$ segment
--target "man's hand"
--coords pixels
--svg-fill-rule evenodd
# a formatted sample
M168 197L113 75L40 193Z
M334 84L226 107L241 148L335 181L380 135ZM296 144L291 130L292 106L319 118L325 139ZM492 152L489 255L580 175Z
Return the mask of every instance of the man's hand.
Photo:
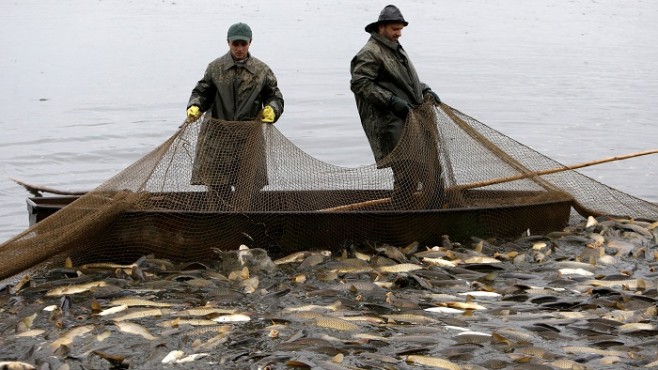
M201 115L201 112L199 107L195 105L191 105L187 110L187 116L189 121L192 122L196 121Z
M262 122L267 123L272 123L275 121L276 115L273 108L269 105L268 105L263 108L262 115Z
M408 102L394 95L390 99L389 103L391 110L393 114L400 118L405 119L407 116L411 107Z
M441 103L441 101L438 95L433 90L429 89L430 90L426 90L424 94L424 99L427 100L427 98L431 98L434 101L435 105L440 105Z

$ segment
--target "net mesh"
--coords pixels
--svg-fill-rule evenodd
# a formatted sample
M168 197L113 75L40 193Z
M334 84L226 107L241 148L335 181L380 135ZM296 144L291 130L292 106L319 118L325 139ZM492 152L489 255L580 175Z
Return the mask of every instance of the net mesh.
M28 269L60 264L68 257L76 264L104 261L131 262L146 254L177 260L194 260L214 258L213 249L231 250L243 244L266 249L273 255L318 248L337 250L349 244L365 243L402 245L413 242L429 245L438 243L444 234L457 241L471 237L517 237L526 232L538 234L557 230L586 216L613 215L658 220L658 206L611 188L564 166L445 104L437 107L426 103L411 111L398 146L387 157L375 164L354 168L339 167L317 160L301 150L280 133L275 126L261 123L216 121L208 118L185 124L170 139L112 178L1 245L0 275L3 279Z

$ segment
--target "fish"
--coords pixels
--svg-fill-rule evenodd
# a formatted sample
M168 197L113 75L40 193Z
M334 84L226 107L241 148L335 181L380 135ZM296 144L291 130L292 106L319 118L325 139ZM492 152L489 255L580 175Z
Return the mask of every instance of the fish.
M461 370L462 368L460 365L445 359L434 357L425 356L417 355L408 355L405 360L407 363L424 365L427 366L444 369L451 370Z
M13 370L36 370L37 368L33 365L25 362L19 361L0 361L0 369Z
M534 357L542 359L545 359L549 357L553 357L555 356L551 354L545 349L540 347L530 346L528 347L524 347L518 348L518 352Z
M104 310L97 314L100 316L106 316L115 314L122 311L126 310L129 307L126 305L121 305L117 306L114 306Z
M125 314L119 317L113 318L114 321L117 322L136 319L140 319L150 317L159 317L168 314L172 311L168 309L150 308L148 309L138 309L134 311Z
M352 336L352 337L357 339L369 341L374 341L389 342L391 337L387 337L381 336L365 333L357 333Z
M54 288L46 292L45 296L51 297L67 295L76 294L86 292L94 289L92 288L110 286L104 281L92 281L92 282L73 285L63 286Z
M260 281L257 275L252 277L248 278L240 282L240 286L242 287L242 291L247 294L250 294L255 292L258 287Z
M580 268L562 268L558 270L562 275L569 275L588 276L593 276L594 274L593 272Z
M473 331L464 331L459 333L453 338L456 342L461 343L466 343L479 344L483 343L490 342L492 335L488 333Z
M110 353L99 350L93 350L89 352L98 356L103 359L108 361L112 365L111 368L125 368L127 364L125 363L126 357L125 355ZM89 353L84 353L87 354Z
M609 320L612 320L624 323L626 322L637 313L633 312L635 311L621 310L614 310L602 315L602 318Z
M328 271L334 272L338 274L355 274L368 273L374 271L373 267L369 266L355 266L345 265L330 270Z
M607 247L611 249L616 250L615 256L628 256L635 249L635 245L632 243L620 240L613 240L608 242Z
M112 332L108 330L106 330L96 335L96 340L99 342L101 342L111 336Z
M157 269L161 271L172 271L176 270L176 266L169 260L156 258L152 256L147 256L142 264L142 265L146 266L150 266L151 269Z
M194 353L178 359L174 362L177 364L182 364L192 362L202 358L204 358L210 355L209 353Z
M649 363L648 363L642 367L649 368L654 367L658 367L658 359L657 359L653 361Z
M377 290L384 290L378 285L374 283L367 281L350 281L348 282L334 285L330 288L336 291L354 291L361 292Z
M384 321L385 320L378 317L370 316L366 316L360 315L362 316L343 316L342 319L349 321L361 321L370 323L374 323L376 324L384 322Z
M302 251L300 252L296 252L284 257L275 260L272 262L276 265L279 265L298 262L302 262L309 254L310 253Z
M130 334L138 335L148 340L154 340L158 338L153 335L143 326L132 322L126 321L119 321L114 323L122 333L123 332Z
M59 338L50 343L51 349L54 351L63 345L68 346L72 343L75 338L83 335L90 332L94 327L93 325L84 325L82 326L75 327L62 334Z
M31 280L30 276L26 274L12 287L10 289L10 294L16 294L22 289L24 285L28 284Z
M354 257L361 260L366 261L370 261L372 258L373 257L367 254L356 251L354 252Z
M598 262L605 265L615 265L619 262L618 261L614 256L606 255L604 255L598 258Z
M463 292L457 293L458 295L463 296L469 296L479 298L499 298L503 296L500 293L487 291L471 291L469 292Z
M214 326L199 326L189 330L185 331L185 335L191 336L202 335L208 333L224 333L222 334L228 333L232 331L232 326L228 325L216 325L216 321Z
M377 271L381 273L401 273L414 271L423 269L422 266L410 263L404 263L400 264L387 266L381 266L377 268Z
M234 309L222 308L214 307L195 307L197 308L192 308L180 311L174 313L175 316L183 317L188 316L205 316L214 315L233 314L238 310Z
M444 305L448 307L453 308L465 310L487 310L487 307L481 305L473 302L441 302L440 305Z
M340 300L331 305L313 305L315 304L301 306L291 307L286 307L282 310L285 312L292 312L315 311L329 311L327 310L335 311L340 305Z
M204 319L187 319L175 318L177 319L168 320L160 322L157 325L161 327L178 327L182 325L199 326L216 326L217 322L212 320Z
M457 265L455 262L451 261L441 258L423 257L421 261L428 264L432 266L445 267L454 267Z
M638 279L620 280L589 280L584 283L594 286L598 286L612 288L622 288L628 290L644 290L649 289L656 288L656 283L651 281L647 281L643 279L637 278Z
M649 323L628 323L617 327L618 331L621 333L631 333L641 331L652 331L656 330L657 326Z
M626 352L614 350L605 350L596 348L588 347L570 346L561 348L567 353L571 353L575 354L577 353L592 354L606 356L628 357Z
M320 264L324 261L326 257L324 255L320 254L311 254L302 261L298 267L299 269L304 270L312 268L312 267Z
M534 339L532 335L522 332L512 328L502 328L495 330L493 334L495 334L505 339L512 341L516 343L532 343Z
M438 306L440 307L433 307L425 308L424 311L436 313L449 314L463 314L464 312L465 311L459 309L442 306Z
M78 266L78 269L82 271L87 270L114 270L118 269L125 270L129 270L133 268L137 264L130 264L128 265L100 262L98 263L93 263L85 264Z
M210 288L214 286L214 282L210 280L203 278L194 278L185 281L185 284L195 288Z
M472 257L462 261L465 264L492 264L501 263L501 261L495 258L484 256L475 256L473 257Z
M251 317L247 315L243 314L231 314L227 315L223 315L213 318L212 320L216 322L246 322L251 320Z
M423 315L417 314L401 313L403 314L391 314L381 315L390 321L397 322L401 321L402 322L407 322L415 324L433 323L440 322L437 319Z
M15 337L35 337L45 333L45 330L39 329L31 329L15 334Z
M382 253L387 257L398 262L400 262L407 261L407 257L401 252L399 248L393 246L387 245L382 245L384 246L374 248L377 252Z
M128 307L142 306L147 307L171 307L172 305L171 303L161 302L156 302L149 300L141 298L135 297L123 297L112 300L109 305L124 305Z
M397 343L403 343L408 344L412 343L421 344L435 344L442 340L442 338L438 336L432 335L397 335L386 338L388 342Z
M37 313L34 313L34 314L23 317L19 323L20 327L23 329L22 332L31 328L36 317L37 317Z
M325 316L319 316L321 317L316 317L314 321L316 326L321 327L337 330L344 331L357 331L360 327L360 326L344 319Z
M548 363L548 365L552 366L555 368L561 369L576 370L585 370L586 368L585 366L579 363L569 359L565 358L562 358Z
M201 341L196 341L192 344L192 348L196 351L205 351L210 350L216 347L221 344L225 343L229 339L227 335L223 333L221 333L211 338L204 343L200 342Z

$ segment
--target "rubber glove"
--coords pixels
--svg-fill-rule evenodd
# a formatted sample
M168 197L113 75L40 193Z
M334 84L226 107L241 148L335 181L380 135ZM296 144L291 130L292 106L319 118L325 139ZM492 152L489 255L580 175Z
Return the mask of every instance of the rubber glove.
M195 121L201 116L201 112L199 107L195 105L191 105L187 110L187 116L190 121Z
M390 97L389 105L393 114L400 118L405 119L407 116L411 107L408 102L394 95Z
M439 97L435 92L430 89L425 91L424 96L426 99L428 96L431 97L434 101L436 105L442 104L441 103L441 101Z
M275 121L276 115L273 108L269 105L265 106L262 112L262 122L267 123L272 123Z

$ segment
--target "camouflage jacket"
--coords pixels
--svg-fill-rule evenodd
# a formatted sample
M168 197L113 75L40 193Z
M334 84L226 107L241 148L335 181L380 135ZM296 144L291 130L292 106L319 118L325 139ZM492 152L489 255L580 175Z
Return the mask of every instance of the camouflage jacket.
M197 84L193 90L187 106L198 105L202 112L210 109L212 118L230 121L248 121L256 119L262 108L266 105L270 105L274 109L277 121L284 109L284 102L283 97L277 85L277 80L273 72L265 63L250 55L245 62L235 62L229 52L223 56L211 62L208 66L203 77Z
M423 101L423 94L430 90L429 86L419 81L416 71L403 48L399 43L391 41L373 31L370 38L366 44L351 61L351 89L355 96L357 107L365 133L368 139L375 158L378 162L392 151L400 138L405 121L394 115L389 104L391 97L395 95L414 105L420 105Z

